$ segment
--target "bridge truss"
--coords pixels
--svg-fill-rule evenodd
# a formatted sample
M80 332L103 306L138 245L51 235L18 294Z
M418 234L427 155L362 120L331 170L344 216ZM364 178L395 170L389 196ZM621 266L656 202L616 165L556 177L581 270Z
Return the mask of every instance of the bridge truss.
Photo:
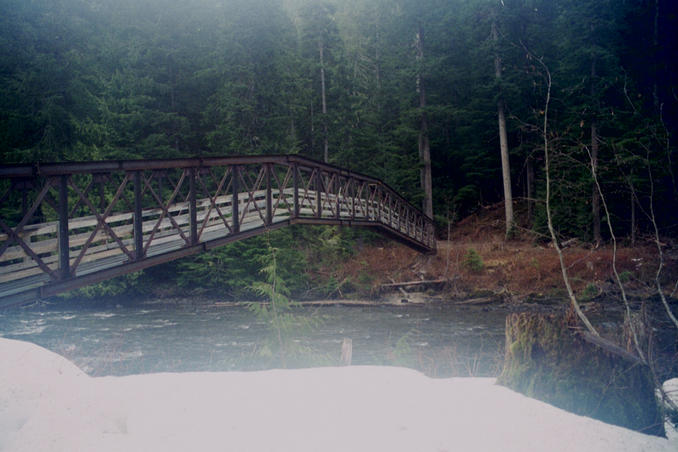
M295 155L280 156L249 156L160 160L111 161L0 166L0 306L42 298L207 250L269 230L292 224L315 224L372 227L422 252L433 252L435 248L433 221L379 180Z

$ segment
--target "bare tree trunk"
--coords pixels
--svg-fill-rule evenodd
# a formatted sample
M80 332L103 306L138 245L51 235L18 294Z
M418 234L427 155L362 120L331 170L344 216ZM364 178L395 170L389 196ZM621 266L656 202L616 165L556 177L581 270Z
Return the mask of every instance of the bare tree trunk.
M432 198L432 183L431 168L430 145L428 134L428 125L426 111L426 97L424 83L422 75L422 65L424 54L423 33L420 23L415 38L416 54L416 58L419 64L417 76L417 90L419 94L419 106L421 110L420 129L418 141L419 154L422 165L420 177L421 177L421 185L424 192L423 209L425 214L433 219Z
M514 226L514 219L512 195L509 153L508 146L506 122L504 108L504 102L501 93L497 102L498 120L502 171L503 187L504 191L506 230L506 237L508 238ZM495 56L494 60L495 70L495 77L497 81L501 80L502 73L501 68L501 59L497 50L495 48ZM493 20L492 27L492 37L496 47L498 39L496 24Z
M600 210L600 196L599 191L594 184L592 195L592 207L593 229L593 240L598 247L602 241L601 231ZM599 147L596 124L595 119L591 125L591 160L592 170L597 172Z
M376 82L377 90L380 94L382 85L381 78L381 66L380 51L379 53L380 47L380 34L379 21L376 22L375 29L375 48L374 52L375 64L375 78Z
M176 73L173 69L173 65L171 59L168 63L169 73L170 71L169 78L171 79L170 86L170 108L172 113L177 113L176 108L175 90L176 82ZM179 133L177 124L178 122L175 118L172 123L173 126L174 144L175 151L179 152Z
M535 177L534 170L534 165L532 157L528 156L526 164L526 184L527 192L528 224L532 224L534 213L534 181Z
M631 223L630 235L631 245L635 247L637 231L636 210L636 206L635 197L632 191L630 199Z
M319 42L320 73L321 77L321 95L322 105L323 125L324 141L323 154L324 162L327 163L329 159L328 146L328 138L327 115L326 90L325 74L324 57L324 43L322 39Z
M311 101L310 106L310 148L312 152L315 151L315 124L314 126L315 113L313 101Z
M653 34L653 51L655 55L654 73L653 88L652 95L653 93L653 101L655 109L659 112L660 104L658 92L658 61L659 33L659 21L660 13L659 0L654 0L655 8Z
M596 246L600 245L602 241L601 233L600 210L600 196L598 188L594 184L592 194L592 219L593 239ZM594 108L593 115L594 115L591 124L591 159L592 171L595 175L597 172L599 147L599 142L597 133L596 112ZM591 98L593 98L595 94L594 80L596 76L596 60L594 55L591 64L591 77L590 86Z

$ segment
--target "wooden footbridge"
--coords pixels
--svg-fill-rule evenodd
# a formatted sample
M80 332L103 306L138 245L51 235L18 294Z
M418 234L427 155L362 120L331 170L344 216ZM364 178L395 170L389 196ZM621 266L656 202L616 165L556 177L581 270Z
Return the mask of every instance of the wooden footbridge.
M295 155L279 156L249 156L155 160L109 161L0 166L0 307L42 298L207 250L290 224L312 224L372 227L422 252L435 251L433 221L380 180Z

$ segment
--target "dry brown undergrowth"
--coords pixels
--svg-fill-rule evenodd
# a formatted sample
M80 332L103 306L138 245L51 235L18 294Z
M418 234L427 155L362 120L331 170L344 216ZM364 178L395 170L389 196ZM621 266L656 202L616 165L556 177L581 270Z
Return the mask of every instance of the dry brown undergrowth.
M450 280L449 288L451 296L472 296L483 291L490 291L518 299L532 295L549 297L565 295L557 253L547 244L536 241L534 236L524 233L513 241L503 241L502 211L500 206L460 221L452 230L449 240L439 241L437 255L423 256L398 243L384 242L383 246L365 246L351 259L336 269L337 274L355 281L368 281L373 289L383 282L446 278ZM612 249L608 246L594 248L587 244L576 244L563 250L574 290L585 300L605 292L615 291L612 269ZM651 294L654 289L653 280L658 262L655 249L650 242L641 246L617 248L617 266L628 290ZM666 263L667 290L671 289L678 273L678 263L675 259Z

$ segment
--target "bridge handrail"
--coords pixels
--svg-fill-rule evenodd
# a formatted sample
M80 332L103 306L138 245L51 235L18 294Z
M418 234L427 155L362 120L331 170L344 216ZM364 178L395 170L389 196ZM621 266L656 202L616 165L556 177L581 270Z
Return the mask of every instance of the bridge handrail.
M261 163L282 164L290 164L294 163L307 166L309 168L320 168L344 176L348 176L365 181L381 185L393 196L402 202L406 203L419 214L432 221L422 210L413 205L386 183L379 179L334 165L298 155L272 154L270 155L246 155L215 157L201 157L166 159L146 159L58 162L22 164L7 164L0 166L0 178L27 178L43 176L54 176L74 174L99 173L104 173L116 171L134 171L185 168L202 168L232 165L244 165Z

